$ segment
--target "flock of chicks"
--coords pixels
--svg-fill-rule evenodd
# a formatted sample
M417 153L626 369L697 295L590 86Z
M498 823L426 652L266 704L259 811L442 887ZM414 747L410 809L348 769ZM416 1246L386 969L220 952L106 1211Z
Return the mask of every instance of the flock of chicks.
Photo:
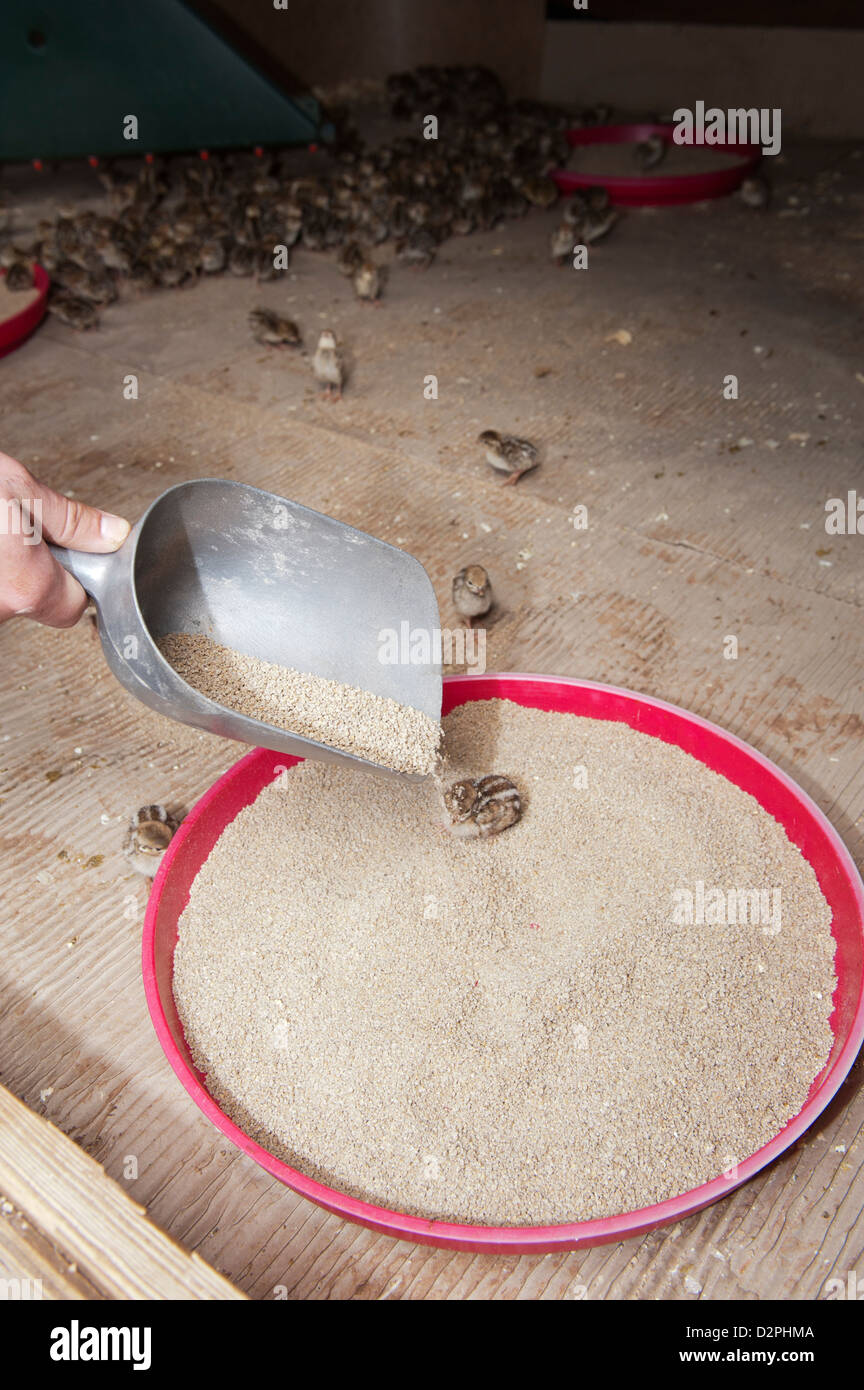
M419 68L386 80L392 118L421 124L434 112L445 139L405 136L373 148L366 145L342 113L333 113L337 131L329 173L298 176L278 152L253 163L231 154L209 156L196 164L147 158L131 178L109 163L99 173L112 207L108 214L64 208L54 220L42 221L29 244L9 242L0 251L8 291L32 289L34 260L50 274L49 311L78 331L96 327L102 310L127 286L136 291L190 286L205 277L225 273L269 282L285 276L294 248L334 252L337 270L350 279L360 302L378 304L389 270L375 261L371 248L392 240L397 264L426 269L446 239L488 230L533 208L550 209L560 196L550 172L568 161L567 128L607 123L612 112L602 106L574 115L535 101L508 102L498 79L485 68ZM522 813L518 790L506 777L459 781L444 794L444 805L455 833L485 837L513 824ZM597 185L571 195L549 242L552 260L563 266L578 245L588 246L609 234L620 215ZM125 851L134 868L151 877L177 826L162 806L141 807L129 826ZM538 449L531 441L486 429L478 438L488 464L510 485L539 464ZM453 604L468 627L493 607L492 586L485 568L474 563L461 570L452 583ZM253 338L267 347L302 348L299 325L272 309L259 306L248 315ZM322 331L312 359L314 377L329 397L341 395L347 371L333 332ZM654 134L635 148L635 164L645 172L665 159L667 145ZM769 198L765 181L751 178L740 190L745 205L764 208Z
M326 172L298 176L290 151L253 160L232 154L212 154L197 162L147 157L132 177L108 161L99 172L110 202L110 212L62 208L55 219L42 221L27 244L13 240L0 251L8 288L33 286L32 263L37 260L51 276L50 310L75 329L95 328L101 310L124 290L188 287L206 276L225 273L269 282L286 275L294 247L336 253L339 270L351 277L360 299L376 303L384 283L384 268L374 262L370 248L393 241L397 264L428 268L445 239L491 229L507 218L523 216L532 206L550 207L559 194L549 172L567 157L566 128L574 118L536 102L508 103L497 77L483 69L426 69L392 77L387 84L394 114L407 118L433 110L446 128L440 141L408 135L374 147L366 145L344 116L336 113L336 134Z
M8 241L0 250L8 291L32 289L34 261L50 275L49 311L80 332L97 327L102 309L125 292L190 286L208 276L226 273L267 283L286 275L294 248L334 252L338 271L350 278L360 302L378 304L389 270L375 261L371 248L393 241L397 264L426 269L446 239L488 230L535 207L550 209L560 196L550 172L568 161L567 129L605 123L612 113L601 105L575 115L533 100L509 102L496 75L481 67L452 68L424 67L387 78L391 116L420 126L434 112L441 139L407 135L373 147L364 142L343 113L333 112L336 132L327 172L299 175L291 170L292 154L274 153L253 161L233 154L214 154L195 163L146 157L132 176L108 161L98 173L110 201L110 212L62 208L56 218L41 220L32 239ZM599 185L570 197L551 239L551 258L563 266L576 245L591 245L609 233L620 217ZM346 368L332 332L323 332L313 359L314 376L329 396L342 394ZM269 308L258 308L249 317L255 339L269 346L302 346L298 325ZM655 134L634 149L638 168L652 169L665 157L667 145ZM768 194L760 180L750 180L741 195L750 206L763 206Z

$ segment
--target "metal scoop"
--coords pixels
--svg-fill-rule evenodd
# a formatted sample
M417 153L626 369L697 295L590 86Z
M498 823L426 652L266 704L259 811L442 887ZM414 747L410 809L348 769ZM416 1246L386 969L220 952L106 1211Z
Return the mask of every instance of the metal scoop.
M434 639L440 620L432 583L419 561L391 545L287 499L238 482L206 479L177 484L155 500L114 554L90 554L51 547L53 555L77 579L96 604L102 648L115 677L138 699L169 717L219 735L296 756L348 764L396 776L406 775L236 712L198 693L171 668L156 643L171 632L200 633L241 653L388 697L440 719L442 692L439 649ZM430 661L386 664L379 659L383 632L395 632L405 648L407 633L419 630L430 634Z

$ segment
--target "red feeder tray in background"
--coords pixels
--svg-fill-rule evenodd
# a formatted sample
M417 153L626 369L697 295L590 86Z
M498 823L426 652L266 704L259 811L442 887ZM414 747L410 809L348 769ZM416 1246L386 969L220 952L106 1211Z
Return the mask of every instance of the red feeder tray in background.
M671 175L662 174L614 175L591 174L563 169L552 170L551 176L563 194L598 185L605 188L614 204L625 206L649 206L683 204L724 196L736 190L761 161L761 150L756 146L732 144L709 145L702 143L679 147L704 149L710 153L738 155L741 159L735 165L691 174ZM566 137L572 148L608 144L635 144L659 133L672 146L673 124L646 123L607 125L566 131Z
M46 272L39 264L34 264L34 286L38 293L38 297L17 313L0 321L0 358L10 352L28 337L42 321L47 309L47 295L51 280ZM0 274L5 275L5 270L0 270Z
M541 676L483 674L444 677L443 714L470 700L504 698L533 709L561 711L620 723L679 747L753 796L775 818L811 866L832 912L837 980L830 1023L834 1040L830 1055L799 1114L757 1152L741 1160L734 1171L655 1205L598 1219L543 1227L489 1227L426 1220L361 1201L311 1178L271 1154L236 1125L217 1105L191 1058L173 996L172 977L179 918L187 904L192 882L224 829L293 758L258 748L239 760L197 803L172 840L154 881L145 916L142 959L145 992L154 1028L171 1066L202 1112L240 1149L293 1190L330 1211L388 1235L428 1245L472 1251L517 1254L572 1249L624 1240L687 1217L730 1193L786 1151L820 1115L846 1078L864 1038L864 887L850 855L837 832L817 806L782 770L745 742L704 719L656 698L588 681Z

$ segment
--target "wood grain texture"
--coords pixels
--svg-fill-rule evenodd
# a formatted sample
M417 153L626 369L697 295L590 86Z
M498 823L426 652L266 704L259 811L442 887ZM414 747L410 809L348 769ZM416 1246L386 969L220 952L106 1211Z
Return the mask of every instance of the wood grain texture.
M790 194L811 207L808 216L752 218L732 203L628 215L580 275L547 263L554 210L445 246L428 273L395 269L380 310L359 306L329 259L298 252L288 280L261 287L229 277L112 306L98 331L80 337L53 321L3 364L4 446L49 481L133 518L167 485L193 476L231 476L280 492L407 548L429 569L447 625L451 576L472 560L489 568L498 602L488 629L488 669L535 670L612 682L672 700L742 735L790 772L829 814L860 864L864 855L864 641L864 536L826 536L824 501L864 485L858 265L864 205L864 169L846 150L793 150L777 176L776 207ZM828 1278L864 1267L861 1062L820 1121L793 1150L739 1192L678 1226L620 1245L537 1258L460 1255L408 1245L340 1222L279 1186L210 1127L174 1079L148 1023L138 953L146 886L120 854L127 814L151 800L189 806L243 750L164 720L133 701L110 676L88 623L59 634L16 620L0 632L3 952L0 956L0 1069L6 1085L75 1139L164 1229L255 1298L328 1299L814 1299ZM292 313L312 346L320 326L334 326L353 356L352 376L342 404L327 404L314 392L308 358L263 350L249 338L245 316L259 301ZM533 435L543 447L543 467L506 489L486 469L474 437L487 426ZM722 400L725 374L739 375L740 400ZM123 376L139 375L139 400L123 400ZM423 400L423 378L438 376L439 400ZM738 660L723 659L723 638L739 637ZM588 530L573 529L573 507L588 507ZM138 1179L122 1180L126 1156L137 1158ZM626 347L609 337L622 327L634 335Z
M0 1086L0 1192L4 1193L0 1226L0 1262L16 1272L12 1277L43 1280L43 1291L57 1298L170 1299L238 1300L244 1296L194 1253L187 1253L148 1220L145 1209L129 1197L92 1158L43 1117L35 1114L5 1088Z
M18 1298L35 1300L44 1299L65 1301L100 1300L105 1298L101 1288L80 1272L75 1261L54 1244L41 1230L5 1198L0 1201L0 1278L6 1299Z

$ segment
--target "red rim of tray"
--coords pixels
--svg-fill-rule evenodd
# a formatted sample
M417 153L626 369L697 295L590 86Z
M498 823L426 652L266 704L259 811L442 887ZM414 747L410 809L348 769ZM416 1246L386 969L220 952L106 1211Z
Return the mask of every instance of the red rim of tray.
M745 742L704 719L658 699L624 689L585 681L528 674L445 676L443 713L471 699L506 698L530 707L571 712L619 722L678 746L752 795L779 821L813 868L832 911L837 981L831 1020L834 1043L827 1065L814 1081L803 1109L769 1143L739 1163L735 1172L648 1207L599 1219L542 1227L489 1227L424 1220L358 1200L311 1178L278 1159L244 1133L215 1103L189 1055L173 999L172 976L178 919L187 902L191 883L225 826L279 773L280 768L297 761L259 748L244 756L205 793L179 828L156 875L145 915L142 958L145 991L156 1034L175 1073L205 1115L238 1147L293 1190L330 1211L388 1235L428 1245L481 1252L520 1253L575 1249L634 1237L690 1215L733 1191L786 1151L820 1115L842 1084L864 1040L864 887L844 842L812 799L776 765Z
M762 155L758 146L725 143L713 145L696 142L683 148L703 148L713 153L739 155L741 162L723 168L682 175L597 175L562 169L552 170L551 176L562 193L571 193L581 189L599 185L606 189L613 204L629 206L651 206L680 204L701 201L729 194L739 187L745 177L759 165ZM661 134L672 144L673 124L645 123L598 126L585 129L571 129L566 132L567 142L574 147L602 144L638 143L655 134Z
M34 279L34 286L38 292L38 297L17 313L0 321L0 357L4 356L22 343L42 321L47 309L47 296L50 285L50 279L46 271L38 263L33 265ZM5 268L0 273L5 276Z

